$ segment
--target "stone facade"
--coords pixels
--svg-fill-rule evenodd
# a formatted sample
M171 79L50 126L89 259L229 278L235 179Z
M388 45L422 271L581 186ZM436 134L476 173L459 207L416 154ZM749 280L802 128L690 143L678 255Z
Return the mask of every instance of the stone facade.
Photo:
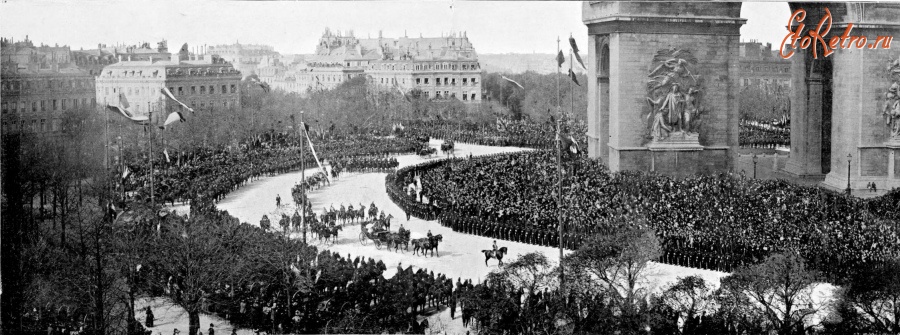
M892 140L890 117L885 114L885 105L891 101L887 94L896 85L900 85L900 45L893 43L890 49L851 49L837 50L830 57L831 80L832 84L830 141L820 138L820 146L829 145L828 170L825 174L824 184L829 187L842 190L847 188L849 172L850 189L863 191L869 182L875 182L878 188L886 190L900 186L900 173L897 162L900 151L900 141ZM854 23L853 35L866 36L869 41L875 41L876 36L900 36L900 5L883 3L852 3L829 7L834 19L833 30L843 32L848 23ZM794 157L792 137L792 162ZM809 122L823 122L814 120Z
M791 61L778 56L779 50L773 50L771 44L763 45L757 42L746 42L740 44L740 50L739 59L740 63L739 72L739 86L743 87L750 86L756 86L764 88L772 88L776 87L789 88L791 85Z
M147 115L151 111L155 113L162 111L183 108L176 103L170 102L161 92L162 87L167 87L177 99L197 110L206 110L214 112L221 109L236 108L240 107L240 86L241 74L230 64L216 57L205 55L182 60L176 57L169 61L124 61L105 67L96 82L96 93L98 104L104 105L117 105L119 93L124 93L130 105L130 110L138 115ZM153 120L161 120L154 116Z
M739 51L739 29L745 20L739 18L740 4L728 3L713 4L644 2L636 3L614 2L584 2L583 19L589 30L588 93L588 152L591 157L598 157L614 171L625 170L651 171L680 176L729 170L733 163L733 148L738 145L738 112L735 99L739 62L735 56ZM653 89L672 86L674 82L686 83L698 92L693 95L697 110L692 113L692 131L670 132L658 140L652 133L655 118L662 105ZM683 102L692 94L683 91L678 100Z
M93 109L96 104L94 75L88 70L81 68L74 63L74 57L67 46L59 47L40 46L36 47L27 39L17 42L3 39L1 43L3 58L0 76L0 118L3 134L13 134L23 131L41 135L57 134L62 128L62 124L67 112L84 109Z
M248 76L257 72L258 67L265 64L266 59L280 57L279 53L274 50L274 47L265 45L247 44L234 43L230 45L218 45L209 47L206 53L217 56L232 64L234 68L241 72L244 76Z
M333 89L345 81L358 76L366 76L369 83L380 89L408 92L414 89L421 90L423 96L434 99L458 99L465 102L477 102L481 100L481 69L475 50L465 34L453 34L438 38L410 38L405 36L398 38L356 38L351 31L346 34L326 30L319 42L315 54L307 57L302 63L287 65L274 64L260 68L260 79L268 83L274 88L304 94L310 90Z

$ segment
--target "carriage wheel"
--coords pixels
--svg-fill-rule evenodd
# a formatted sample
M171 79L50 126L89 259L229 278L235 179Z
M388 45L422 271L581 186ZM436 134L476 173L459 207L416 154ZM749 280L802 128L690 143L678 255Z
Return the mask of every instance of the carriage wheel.
M366 244L367 246L367 239L365 233L366 232L361 232L359 236L360 243L365 246Z
M381 245L382 245L380 240L376 239L375 241L374 239L375 243L376 249L381 249Z

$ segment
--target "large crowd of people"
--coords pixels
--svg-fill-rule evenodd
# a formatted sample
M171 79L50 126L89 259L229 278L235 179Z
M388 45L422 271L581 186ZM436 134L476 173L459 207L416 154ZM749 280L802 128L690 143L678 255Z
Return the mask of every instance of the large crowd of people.
M547 149L554 147L556 130L556 125L549 123L540 123L521 120L516 121L500 118L494 124L486 125L468 125L428 121L412 122L410 126L404 128L401 133L407 137L428 136L458 142L492 146L510 146ZM567 127L576 140L583 148L587 142L585 135L586 124L582 122L571 122Z
M900 228L896 223L897 192L872 200L861 200L818 188L799 186L783 181L762 181L726 174L678 179L660 175L637 172L611 173L596 160L579 159L565 163L561 209L557 206L555 160L549 152L537 151L434 162L397 170L397 175L388 177L389 191L401 207L410 208L413 214L438 213L443 224L464 232L549 246L559 246L559 222L564 224L562 243L567 248L576 249L585 236L612 231L622 226L637 225L655 230L662 240L664 251L661 261L695 267L728 271L743 264L755 263L773 252L797 250L816 267L837 278L847 274L854 266L880 263L900 256ZM417 175L421 180L422 194L431 204L423 204L408 196L403 197L403 190Z
M194 200L216 202L229 193L244 184L262 176L284 173L301 167L300 149L296 144L276 137L269 140L258 140L242 145L238 148L213 150L200 148L188 153L180 153L173 159L160 155L154 159L153 192L156 201L162 203ZM414 140L403 138L388 138L369 136L355 136L346 138L324 139L314 143L319 159L338 162L342 166L350 164L359 169L384 168L396 163L395 159L386 156L393 154L414 153L418 145ZM134 162L126 167L133 177L123 178L130 194L142 200L149 200L151 193L151 179L148 166L145 162ZM306 153L304 165L311 168L317 164L313 155Z
M741 120L739 127L739 144L741 147L754 148L766 148L773 149L777 147L790 147L790 131L789 124L785 123L779 123L763 122L751 120Z

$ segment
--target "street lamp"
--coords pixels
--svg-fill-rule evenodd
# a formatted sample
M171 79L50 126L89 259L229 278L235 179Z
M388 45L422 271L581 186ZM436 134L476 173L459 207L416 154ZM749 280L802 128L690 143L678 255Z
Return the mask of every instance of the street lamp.
M850 173L852 157L852 154L848 154L847 157L848 158L847 183L846 194L849 195L851 194Z
M757 169L758 157L756 153L754 153L752 157L753 167L753 178L756 179L757 177Z

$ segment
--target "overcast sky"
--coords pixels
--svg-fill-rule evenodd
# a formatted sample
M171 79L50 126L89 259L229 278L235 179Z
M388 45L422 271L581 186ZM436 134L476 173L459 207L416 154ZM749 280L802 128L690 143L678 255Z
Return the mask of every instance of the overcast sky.
M479 53L555 53L557 36L562 38L564 51L566 38L572 33L582 50L586 50L587 28L581 21L582 2L433 1L337 2L164 1L14 1L3 1L0 6L0 35L18 40L27 36L36 43L68 45L74 48L96 48L97 44L152 42L168 39L170 50L177 50L183 42L193 46L240 42L272 45L280 53L312 53L325 27L340 31L354 30L357 37L377 37L380 29L386 37L440 36L453 31L465 31ZM790 14L787 3L744 3L741 15L749 21L741 30L743 40L753 39L778 45L785 34L784 27Z

